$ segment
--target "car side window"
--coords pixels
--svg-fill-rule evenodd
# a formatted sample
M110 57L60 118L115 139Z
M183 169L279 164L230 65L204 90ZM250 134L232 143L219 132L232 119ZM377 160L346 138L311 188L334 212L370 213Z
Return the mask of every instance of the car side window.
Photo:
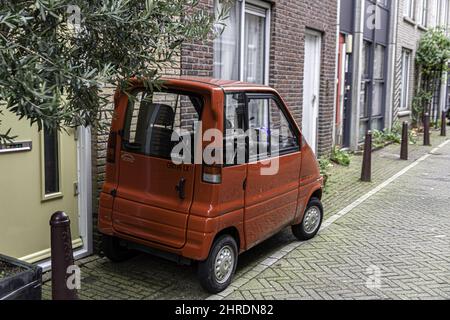
M248 119L251 138L249 144L250 161L264 160L269 157L274 157L279 155L283 155L299 151L299 143L296 135L291 125L277 100L272 96L265 98L254 97L248 100Z
M248 100L248 104L249 144L248 143L249 151L249 161L252 162L269 158L270 154L270 120L269 115L270 99L258 98L251 98Z
M246 141L245 130L246 126L245 109L245 93L237 93L235 94L227 94L225 97L225 118L224 129L225 133L224 144L225 148L224 157L224 164L229 166L231 165L244 164L246 161Z
M275 148L277 148L280 155L288 154L290 153L299 151L299 143L297 137L294 132L282 109L280 107L276 100L271 99L270 118L270 130L272 139L271 140L271 151L272 155L276 152ZM276 142L277 146L274 145Z

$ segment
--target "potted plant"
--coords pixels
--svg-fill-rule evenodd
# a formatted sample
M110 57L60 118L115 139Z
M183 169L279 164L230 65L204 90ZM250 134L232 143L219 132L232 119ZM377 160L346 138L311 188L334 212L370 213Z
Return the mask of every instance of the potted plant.
M42 269L39 267L0 254L0 300L41 300L42 290Z

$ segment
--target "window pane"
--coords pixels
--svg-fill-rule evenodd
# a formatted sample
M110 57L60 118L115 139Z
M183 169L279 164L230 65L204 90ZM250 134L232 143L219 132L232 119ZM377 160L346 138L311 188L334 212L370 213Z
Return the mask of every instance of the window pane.
M275 100L271 100L270 119L271 150L272 157L278 153L283 153L291 150L295 148L299 147L297 139L289 123L284 114L278 105Z
M59 179L59 155L58 134L56 130L49 129L45 128L44 131L44 150L45 172L45 195L56 193L60 192Z
M371 130L377 130L381 131L385 128L384 127L383 119L373 119L371 123Z
M216 78L228 80L239 80L239 39L240 31L239 33L240 25L239 21L240 13L240 4L237 0L230 9L229 16L224 22L225 26L221 25L215 26L218 28L223 29L223 33L219 37L214 40L214 77ZM216 0L216 12L220 12L223 1Z
M248 104L249 124L249 151L250 161L254 161L267 158L269 153L269 99L251 99Z
M375 82L374 85L374 90L372 106L372 116L377 116L382 115L383 96L384 92L384 82Z
M123 148L129 152L139 153L151 156L166 158L171 158L171 153L174 147L180 142L185 143L193 156L192 148L193 148L195 125L199 119L203 106L203 101L201 97L174 93L156 92L149 94L142 92L136 95L135 99L130 99L124 131L124 143ZM172 137L173 133L177 133L179 137L179 141L172 141Z
M401 89L401 109L405 110L408 109L409 105L409 91L410 73L411 55L410 51L406 50L403 50L402 55L402 68Z
M364 41L363 47L362 50L363 65L362 74L362 78L365 79L370 78L370 57L371 43L367 41Z
M375 79L384 79L385 58L385 47L381 45L376 45L375 56L374 71L374 75Z
M225 152L224 154L225 158L224 163L229 165L245 163L246 152L245 151L245 94L226 94L225 111Z
M361 118L365 118L368 117L368 113L369 95L369 88L370 86L368 82L362 82L361 92L360 95L361 103L360 112L360 116Z
M244 81L254 83L264 84L264 68L265 46L265 17L249 13L245 13L245 34L244 51L245 49L244 58Z
M360 124L360 129L359 138L360 142L364 141L365 140L365 136L367 132L368 128L368 121L361 121Z

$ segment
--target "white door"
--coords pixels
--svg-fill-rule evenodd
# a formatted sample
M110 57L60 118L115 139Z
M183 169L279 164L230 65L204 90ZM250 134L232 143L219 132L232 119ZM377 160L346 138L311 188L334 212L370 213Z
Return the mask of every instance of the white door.
M302 130L304 137L314 151L317 151L317 134L318 112L319 105L320 83L321 57L321 34L313 31L307 31L305 37L305 51L304 74L303 114L302 121Z

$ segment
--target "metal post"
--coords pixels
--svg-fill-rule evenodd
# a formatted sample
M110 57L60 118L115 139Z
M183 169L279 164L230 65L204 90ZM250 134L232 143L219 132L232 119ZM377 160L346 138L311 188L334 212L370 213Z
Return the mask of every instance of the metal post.
M363 162L362 166L361 181L366 182L371 182L371 167L372 145L372 132L368 131L366 134L364 148Z
M442 112L441 121L441 136L445 137L446 135L446 127L447 123L446 118L446 112L444 111Z
M401 146L401 150L400 159L403 160L408 160L408 149L409 141L408 126L408 122L405 121L403 124L402 137Z
M67 273L68 268L74 265L74 261L71 235L70 228L70 221L67 215L63 212L56 212L51 218L50 222L51 230L51 252L52 274L52 296L53 300L77 300L78 298L76 289L69 289L67 283L68 277L71 275Z
M423 123L424 121L424 146L429 146L431 145L430 140L430 117L429 113L425 113L424 116Z

